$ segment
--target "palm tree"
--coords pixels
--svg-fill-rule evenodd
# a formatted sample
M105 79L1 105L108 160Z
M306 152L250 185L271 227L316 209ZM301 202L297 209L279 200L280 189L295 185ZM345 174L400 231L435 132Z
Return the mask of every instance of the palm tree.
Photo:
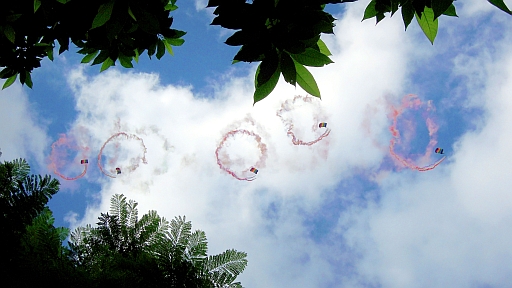
M240 283L234 281L247 265L247 254L232 249L218 255L207 256L207 239L204 231L198 230L192 231L191 222L180 216L170 221L158 215L156 211L152 210L138 219L137 202L131 200L127 201L124 195L115 194L111 199L110 213L101 213L96 229L89 225L77 228L71 235L70 245L75 253L75 258L78 263L92 273L101 272L98 276L98 281L104 281L106 276L122 281L132 276L138 279L130 281L139 285L149 286L149 281L159 284L175 287L219 287L228 288L242 287ZM143 262L146 267L151 267L151 277L147 277L150 271L141 271L140 267ZM159 272L158 277L154 275L155 267Z

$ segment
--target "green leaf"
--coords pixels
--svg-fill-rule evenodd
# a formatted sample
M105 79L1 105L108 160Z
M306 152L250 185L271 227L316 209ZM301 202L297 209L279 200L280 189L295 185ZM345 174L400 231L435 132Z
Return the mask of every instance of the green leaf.
M3 79L10 77L11 76L6 76L8 75L12 73L13 73L13 69L11 68L7 68L7 67L3 69L0 72L0 78Z
M38 10L41 4L41 0L34 0L34 13Z
M376 0L372 0L365 9L364 14L362 21L375 17L378 13L375 7L376 3Z
M133 68L133 64L131 63L132 57L127 56L123 54L119 54L119 55L118 59L121 65L125 68Z
M157 50L156 55L157 59L161 59L165 53L166 50L164 42L167 42L164 40L159 40L157 46Z
M434 19L436 19L446 11L452 4L454 0L434 0L436 1L432 1L432 7L431 7L434 13Z
M331 56L332 55L330 51L324 42L320 39L319 39L317 43L317 44L319 48L321 53L327 56Z
M434 14L433 9L426 7L425 7L420 18L416 13L415 15L418 23L426 36L430 41L433 45L435 37L436 37L438 29L438 19L434 19Z
M138 49L136 49L134 50L135 54L134 59L136 62L137 64L139 60L139 55L140 55L138 51Z
M256 72L255 77L256 89L253 97L254 101L253 105L262 100L270 94L274 89L277 84L279 79L280 73L281 72L279 68L275 70L274 74L270 77L268 81L264 83L257 83L257 81L260 69L261 63Z
M275 71L279 69L279 58L277 54L278 53L269 53L265 59L260 63L258 71L258 76L257 76L255 84L256 84L256 88L260 86L262 84L260 83L265 83L272 77L275 72Z
M99 6L98 13L94 19L92 25L91 29L94 29L103 25L110 19L115 1L110 1L106 3Z
M170 55L174 56L172 48L170 44L166 41L164 41L163 44L164 44L166 49Z
M314 78L310 72L301 64L295 61L294 61L296 72L297 70L297 82L301 88L302 88L308 93L312 95L320 98L321 97L319 89Z
M179 46L184 45L182 44L186 41L184 39L178 38L166 38L166 42L170 44L171 45L175 46Z
M16 74L8 78L5 82L2 88L2 90L9 87L10 86L14 83L17 78L18 73L16 73Z
M307 48L303 53L299 54L293 54L291 55L294 60L304 65L308 66L317 67L321 67L328 64L333 63L333 62L329 57L322 53L316 50L311 48Z
M108 50L101 50L101 51L97 57L96 57L91 65L95 65L99 64L103 62L109 57L109 53Z
M282 54L281 52L280 63L280 68L284 78L286 82L287 82L295 86L296 86L296 77L297 75L293 59L290 56L287 52L283 52Z
M179 9L177 8L179 7L174 4L170 3L166 5L164 9L166 11L173 11L177 9Z
M456 15L456 10L454 5L453 4L448 7L448 9L442 14L449 16L458 17L457 13Z
M70 1L72 0L56 0L59 2L63 4L65 4Z
M512 11L507 7L503 0L489 0L487 1L501 10L511 15L512 15Z
M85 56L81 61L81 63L88 63L90 62L95 58L99 51L97 49L96 51L92 53Z
M147 53L150 59L151 59L151 55L152 57L155 53L157 48L157 44L156 42L149 45L149 47L147 49ZM161 40L157 40L158 43Z
M405 26L405 31L411 22L414 17L415 13L414 8L412 5L412 1L408 1L402 6L401 10L402 14L402 18Z
M115 63L109 56L103 63L101 67L100 72L102 72L109 68L109 67L114 66L115 66Z
M128 13L131 17L133 20L137 21L137 20L132 11L130 7L128 7Z
M49 47L46 49L46 53L49 59L52 61L54 60L53 51L53 47Z
M27 86L32 89L33 83L31 77L31 75L29 71L25 71L25 81L24 81Z
M13 43L15 42L15 32L11 25L7 25L5 26L4 27L4 33L8 40Z

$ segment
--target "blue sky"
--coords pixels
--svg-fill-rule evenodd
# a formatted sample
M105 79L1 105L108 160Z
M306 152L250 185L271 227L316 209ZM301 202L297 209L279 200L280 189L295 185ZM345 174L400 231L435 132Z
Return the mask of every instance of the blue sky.
M61 191L49 202L59 225L71 227L95 222L100 212L108 211L111 194L122 193L138 202L140 215L152 209L169 219L185 214L195 228L206 231L210 253L215 254L231 248L247 252L249 265L239 279L247 287L508 287L512 280L512 201L511 188L512 104L512 38L510 17L484 1L469 0L455 3L460 18L441 17L437 39L433 47L414 22L405 33L400 15L375 24L373 20L361 21L366 2L329 6L330 11L338 19L334 34L323 37L333 54L334 64L312 70L322 93L322 101L288 115L295 125L294 132L306 138L313 134L314 115L320 115L331 130L329 137L310 147L292 145L284 124L275 114L284 102L306 93L281 81L269 97L253 107L252 99L255 65L230 63L238 48L223 44L231 32L209 25L213 16L205 1L178 1L174 27L188 32L184 46L174 49L175 56L166 55L159 61L145 57L131 70L114 67L100 74L99 68L80 65L80 56L70 50L33 72L34 90L15 84L0 93L0 146L5 160L23 157L28 159L35 173L52 174L48 167L51 145L63 132L87 144L89 164L87 175L76 181L61 180ZM398 106L406 94L416 94L425 104L430 99L436 108L437 140L447 154L446 160L433 171L418 172L396 165L389 153L391 106ZM225 133L235 129L246 129L259 135L267 147L265 164L253 182L238 181L220 169L216 162L215 151ZM147 149L147 163L113 180L99 173L96 158L101 145L115 132L125 132L142 138ZM113 169L117 165L126 167L142 153L137 141L131 140L106 147L105 169ZM252 165L261 155L251 137L237 137L225 149L234 166ZM430 139L421 112L410 111L398 125L404 136L407 118L417 129L406 150L421 154ZM60 172L78 175L82 167L69 161ZM117 155L118 164L107 163Z

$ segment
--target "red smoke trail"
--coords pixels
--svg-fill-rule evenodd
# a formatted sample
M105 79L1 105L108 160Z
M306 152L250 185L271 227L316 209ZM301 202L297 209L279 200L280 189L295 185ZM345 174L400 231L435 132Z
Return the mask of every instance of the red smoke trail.
M84 146L79 146L74 138L66 136L66 134L60 134L60 138L55 142L51 146L50 162L49 167L54 173L63 179L72 181L80 178L84 176L87 172L88 164L86 163L80 165L84 165L84 169L81 174L75 177L68 177L59 172L58 168L63 167L66 161L62 160L63 156L62 153L59 153L57 148L63 146L64 146L71 150L77 151L81 151L81 159L85 159L89 148Z
M102 146L100 150L97 158L98 160L97 164L101 172L105 175L112 178L117 178L112 174L107 173L103 168L101 163L102 155L104 149L107 144L114 139L118 137L123 137L127 140L131 139L140 141L141 146L143 150L143 157L138 157L131 159L133 164L129 166L124 168L120 167L122 171L126 171L130 172L133 171L139 167L139 161L141 161L145 164L147 164L146 155L147 150L144 144L144 141L139 137L133 134L128 134L124 132L119 132L112 135ZM116 149L118 146L116 144Z
M223 138L220 143L215 152L217 163L221 169L225 171L235 178L239 180L246 181L253 181L255 178L255 176L247 177L239 177L234 171L230 170L230 167L226 167L219 156L219 151L224 147L224 143L231 137L233 137L238 134L240 134L254 137L258 145L261 155L258 161L252 166L240 172L245 173L249 172L251 168L255 167L255 168L259 169L265 166L265 162L267 157L267 149L266 144L261 142L261 137L253 132L246 130L242 129L240 130L233 130L227 133ZM229 162L229 155L227 160L226 158L224 162Z
M413 170L421 171L422 172L431 170L438 166L447 157L444 157L432 164L424 167L420 167L415 164L413 160L401 156L395 153L394 148L396 143L400 143L400 133L397 127L397 120L405 110L410 109L418 110L423 107L423 104L417 95L410 94L403 97L401 106L397 108L393 107L392 108L391 116L393 120L393 124L389 128L390 131L393 137L390 142L389 152L400 164ZM429 160L433 150L437 142L437 132L439 128L433 119L427 113L423 113L429 133L430 140L426 148L425 153L420 160L424 161ZM436 109L433 106L431 101L428 100L426 112Z
M316 106L317 110L317 115L314 115L314 119L316 123L314 123L312 129L314 132L321 128L317 127L319 123L326 119L320 119L321 117L326 118L322 115L320 106L316 103L313 102L313 97L297 95L291 100L287 100L282 104L281 109L277 111L276 116L280 117L284 124L287 130L287 135L292 136L292 143L295 145L301 145L310 146L318 142L329 135L331 131L328 127L318 138L311 141L304 141L297 138L293 131L294 125L292 119L285 119L282 114L293 110L297 101L300 100L306 103L309 103Z

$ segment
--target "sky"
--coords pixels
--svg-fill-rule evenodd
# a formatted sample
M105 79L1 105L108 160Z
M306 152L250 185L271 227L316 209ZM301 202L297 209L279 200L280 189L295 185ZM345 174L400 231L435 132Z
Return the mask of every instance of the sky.
M99 67L82 65L75 49L56 57L53 63L45 59L33 73L34 89L16 84L0 92L0 135L1 161L23 157L29 161L33 173L50 174L61 181L61 189L49 203L58 226L75 227L96 222L100 212L108 211L112 194L121 193L139 203L139 216L152 209L168 219L184 214L196 229L206 231L210 255L233 249L247 252L248 267L237 279L246 287L509 287L512 280L512 155L509 150L512 145L512 26L511 17L482 0L456 1L458 17L441 17L436 42L432 46L413 20L406 33L400 15L385 19L376 26L374 20L361 21L367 1L327 7L336 18L335 35L321 36L331 51L334 63L321 68L310 68L322 93L321 100L306 97L307 93L280 80L273 93L253 106L255 64L230 63L238 48L223 44L232 32L210 25L213 9L205 9L207 0L178 1L173 28L187 31L185 44L159 60L143 57L133 70L124 69L119 65L99 74ZM330 134L311 146L293 144L288 130L304 142L314 140L327 130L316 126L325 121ZM85 176L75 181L64 180L52 171L52 162L65 177L80 176L85 166L78 163L83 157L89 160ZM432 170L422 172L406 167L429 167L446 157ZM66 146L53 143L64 136L75 144ZM233 171L240 179L255 176L253 181L238 180L224 170ZM102 147L102 170L96 164ZM444 148L444 156L433 152L436 147ZM115 167L122 167L122 174L115 175ZM258 168L257 175L245 170Z

